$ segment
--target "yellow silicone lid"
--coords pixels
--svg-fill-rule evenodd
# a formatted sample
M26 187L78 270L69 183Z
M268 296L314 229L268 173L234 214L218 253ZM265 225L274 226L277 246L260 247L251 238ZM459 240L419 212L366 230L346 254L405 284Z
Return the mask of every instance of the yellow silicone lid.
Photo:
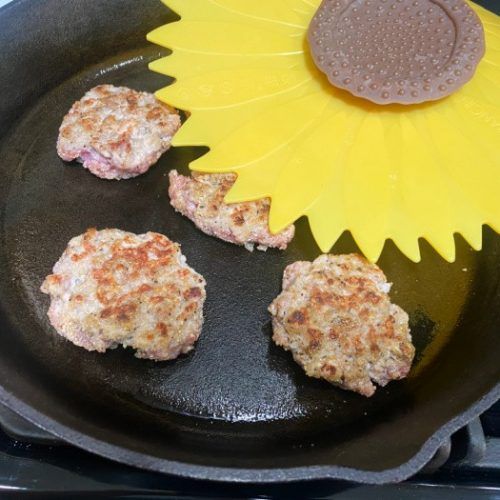
M500 18L475 4L470 4L483 21L486 37L486 53L473 79L453 95L439 101L410 106L396 105L380 106L333 88L312 62L306 40L307 28L321 0L164 0L165 4L181 16L181 20L158 28L148 35L148 40L173 50L173 54L150 64L151 70L175 77L174 84L158 91L156 96L166 103L189 112L190 116L174 138L174 146L209 146L209 152L189 165L193 170L205 172L236 172L239 178L225 199L229 203L271 197L270 230L276 233L305 214L308 218L313 234L322 251L327 253L344 230L349 230L363 253L372 261L377 260L387 239L392 239L411 260L420 261L419 238L425 238L448 262L455 259L454 233L461 233L474 249L481 249L483 223L500 232Z

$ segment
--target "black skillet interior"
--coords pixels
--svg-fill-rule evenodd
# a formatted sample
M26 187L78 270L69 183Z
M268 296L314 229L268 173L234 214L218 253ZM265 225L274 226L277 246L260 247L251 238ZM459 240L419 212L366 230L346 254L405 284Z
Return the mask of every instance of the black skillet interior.
M1 399L21 413L80 446L127 463L193 477L240 480L274 480L339 476L368 481L398 479L416 471L448 432L498 397L500 370L498 359L500 238L486 228L483 252L475 253L458 237L458 261L447 264L424 242L422 264L412 264L389 243L379 263L394 284L392 299L410 313L412 330L418 354L411 376L405 381L389 384L370 399L336 389L324 382L308 379L285 352L273 345L267 306L279 292L283 268L292 261L314 259L319 253L304 221L299 221L297 238L286 252L252 253L201 234L189 221L174 213L167 200L167 171L174 167L183 171L204 150L186 148L170 150L150 172L134 180L117 182L101 181L76 164L64 164L56 155L55 143L62 115L89 88L100 83L114 83L152 92L168 82L147 70L147 62L160 56L158 49L145 43L144 33L174 17L157 0L75 0L71 2L18 0L0 12L0 127L1 211L0 367ZM103 355L85 352L56 335L46 319L48 301L38 288L70 238L90 227L115 227L135 232L158 231L181 243L190 264L208 279L205 328L194 352L171 363L138 361L130 350L118 349ZM336 253L357 251L347 234L334 248ZM469 409L468 414L443 426ZM440 428L440 433L421 447Z

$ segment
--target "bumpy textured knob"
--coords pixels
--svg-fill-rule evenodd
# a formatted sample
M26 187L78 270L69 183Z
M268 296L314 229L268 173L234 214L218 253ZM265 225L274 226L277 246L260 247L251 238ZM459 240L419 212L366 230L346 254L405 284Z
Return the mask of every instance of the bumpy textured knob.
M355 95L380 104L398 103L409 104L439 99L451 94L471 79L485 51L484 33L481 21L472 9L462 0L324 0L311 22L308 35L311 51L315 62L333 85L347 90Z

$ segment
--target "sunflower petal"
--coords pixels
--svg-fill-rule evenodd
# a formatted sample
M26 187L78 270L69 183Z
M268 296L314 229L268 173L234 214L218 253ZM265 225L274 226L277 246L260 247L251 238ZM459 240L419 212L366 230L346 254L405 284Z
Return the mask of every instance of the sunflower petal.
M215 54L224 55L245 54L265 56L271 54L286 54L303 53L303 39L299 30L287 28L288 33L284 34L282 29L271 29L259 25L201 21L177 21L156 29L148 34L148 40L159 45L169 48L173 50L177 49L204 54Z
M335 198L335 193L326 191L326 186L330 189L337 189L332 184L338 185L338 176L342 175L343 163L342 152L352 139L352 135L361 117L356 118L343 110L335 110L336 103L331 101L323 116L314 122L305 136L295 149L294 156L289 165L283 171L272 197L273 202L271 206L270 219L270 231L277 232L281 230L303 214L308 215L308 209L318 197L328 192L329 198ZM317 147L321 144L328 144L327 148ZM336 217L335 213L330 212L332 217Z
M264 73L261 69L243 69L221 70L213 72L208 72L203 75L184 79L158 92L159 98L177 107L194 111L202 109L209 109L229 107L276 96L290 91L308 82L309 78L301 70L269 69Z
M172 142L174 146L210 145L213 150L218 144L225 142L226 138L236 130L242 127L247 123L269 110L270 106L277 107L284 103L298 99L311 92L310 83L306 83L289 91L272 96L272 100L266 99L256 100L230 107L207 110L198 110L193 112L188 120L174 137ZM213 165L210 169L217 166Z
M259 56L254 56L238 54L221 58L219 55L209 54L202 54L177 50L169 56L154 61L149 64L149 68L153 71L180 79L189 78L197 76L201 76L208 72L212 72L216 70L228 70L246 68L258 69L266 72L269 65L268 59L264 60ZM280 55L273 58L273 69L288 70L300 67L303 63L303 54L294 54L287 56Z
M191 168L195 170L205 171L213 166L223 170L232 168L237 169L253 164L291 143L300 140L302 134L309 124L320 115L327 102L325 98L316 94L312 94L279 106L273 106L268 110L249 121L226 137L224 141L214 147L208 154L192 163ZM260 135L260 141L254 142L256 135ZM276 122L280 123L279 127L274 126Z
M254 20L260 20L307 29L307 23L303 23L303 19L294 12L291 0L276 0L272 2L251 2L247 0L210 0L218 6L224 7L227 11L236 13ZM301 3L296 1L295 3Z
M239 176L225 201L238 202L271 197L270 230L276 233L303 215L307 216L312 232L322 251L327 253L344 230L350 230L360 249L372 260L378 259L387 239L391 239L414 262L420 261L419 239L423 237L448 261L455 259L454 233L460 233L476 249L481 248L483 223L500 231L500 206L498 202L500 154L500 25L498 17L475 4L471 4L485 25L486 53L471 81L453 95L443 100L412 106L378 106L333 88L312 61L306 42L306 28L322 0L267 0L261 3L240 0L164 0L183 20L151 32L149 39L160 45L173 49L173 55L152 63L150 69L176 78L176 83L156 93L159 99L190 112L190 116L173 140L175 146L204 145L210 147L209 153L189 165L193 169L208 172L235 172Z

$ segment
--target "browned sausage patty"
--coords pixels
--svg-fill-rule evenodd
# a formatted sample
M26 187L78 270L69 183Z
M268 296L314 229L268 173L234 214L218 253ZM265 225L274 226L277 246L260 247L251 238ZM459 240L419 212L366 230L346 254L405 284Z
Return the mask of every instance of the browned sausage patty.
M51 323L58 333L77 345L91 351L103 352L120 344L136 349L136 357L158 360L169 360L191 350L201 331L203 320L203 306L205 298L205 279L187 265L178 245L161 234L151 232L139 235L115 229L96 230L90 228L86 233L72 239L62 256L54 266L53 273L46 278L41 288L42 292L50 295L51 302L48 314Z
M271 234L269 230L269 215L270 203L268 199L263 199L251 202L228 204L224 203L224 197L235 182L236 176L232 174L200 174L194 173L192 177L187 177L179 174L174 170L169 173L170 184L169 189L170 202L176 210L193 221L200 230L207 234L238 245L243 245L251 251L256 244L258 249L264 250L270 247L285 249L293 238L295 230L293 225L275 235Z
M57 150L60 157L64 160L69 161L77 159L96 176L106 179L125 179L135 177L147 171L171 145L171 139L180 126L181 122L177 111L156 100L153 94L110 85L100 85L87 92L81 100L75 103L64 118L59 131Z
M398 306L391 303L388 294L391 286L381 270L361 257L354 255L322 255L313 262L296 262L285 269L283 280L283 291L273 302L269 308L273 322L273 338L276 344L292 352L294 358L311 377L322 378L340 387L357 392L365 396L372 396L376 389L374 382L384 387L391 380L404 378L409 372L415 352L408 325L408 315Z

